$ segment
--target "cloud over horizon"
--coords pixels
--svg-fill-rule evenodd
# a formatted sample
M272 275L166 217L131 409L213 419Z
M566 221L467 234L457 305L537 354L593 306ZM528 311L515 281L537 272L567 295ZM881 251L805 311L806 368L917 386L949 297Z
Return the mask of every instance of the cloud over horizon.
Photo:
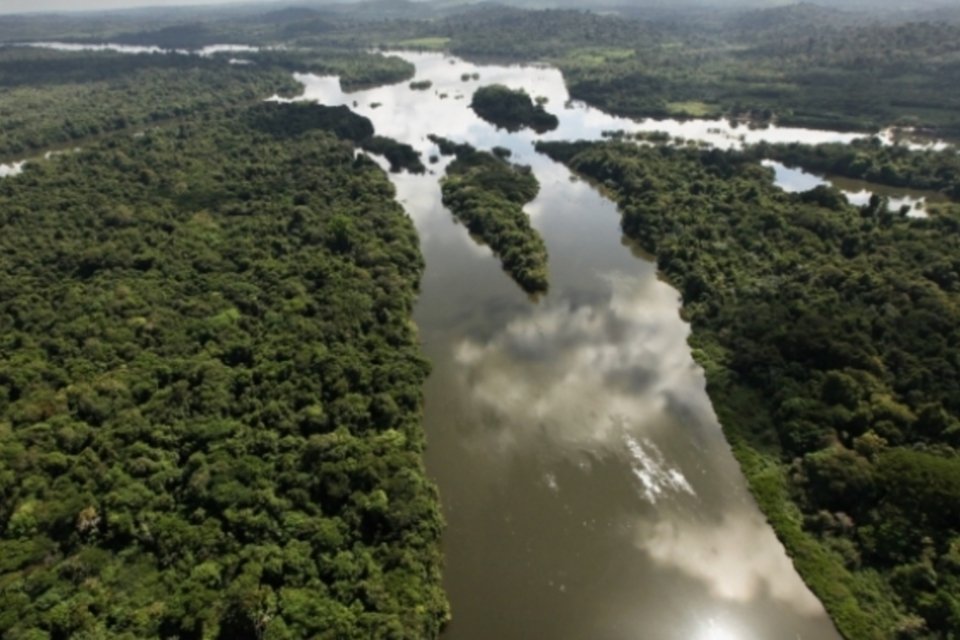
M0 14L34 13L39 12L70 12L125 9L151 7L174 7L238 3L238 0L79 0L0 0Z

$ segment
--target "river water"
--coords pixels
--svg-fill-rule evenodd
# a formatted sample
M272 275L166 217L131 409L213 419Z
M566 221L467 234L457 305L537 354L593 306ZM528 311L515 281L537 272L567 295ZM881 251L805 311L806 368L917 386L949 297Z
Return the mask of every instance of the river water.
M417 65L417 78L434 82L430 91L411 90L406 83L344 95L336 79L304 75L305 99L351 106L374 122L377 132L411 144L427 157L438 152L426 137L430 132L485 149L498 145L512 149L514 161L531 165L542 187L539 197L525 208L549 247L550 292L537 302L528 298L501 268L489 250L474 240L441 204L442 158L427 175L392 174L399 198L417 225L427 265L415 318L433 371L426 387L427 468L439 486L445 515L445 583L455 616L444 637L450 640L706 640L829 639L838 637L820 604L804 585L752 499L719 426L686 341L690 329L679 317L679 293L658 279L655 264L623 239L615 206L560 165L534 152L532 132L506 133L476 118L468 106L475 88L497 81L546 98L562 125L545 139L599 139L604 130L669 130L671 134L731 147L762 132L734 130L724 122L631 122L570 103L559 71L535 67L478 66L439 54L401 54ZM852 139L844 134L776 129L767 131L774 140L815 142ZM481 80L464 82L460 75L475 72Z
M908 210L907 215L911 217L927 217L927 207L931 204L950 202L949 198L942 193L937 192L887 186L865 181L837 176L822 176L797 168L789 167L777 161L766 160L761 163L775 171L775 184L784 190L790 192L804 192L819 186L833 186L842 192L850 204L861 207L867 205L874 194L887 198L887 208L891 211L898 211L905 206Z

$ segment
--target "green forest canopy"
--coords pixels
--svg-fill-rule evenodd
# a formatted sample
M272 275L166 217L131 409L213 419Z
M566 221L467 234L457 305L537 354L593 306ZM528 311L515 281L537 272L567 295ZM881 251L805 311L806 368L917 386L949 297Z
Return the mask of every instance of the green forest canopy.
M473 95L471 107L481 118L501 128L511 131L517 131L523 128L530 128L539 133L543 133L555 129L560 125L556 116L547 112L541 104L535 104L524 89L513 90L503 85L494 84L479 88Z
M415 230L382 171L332 134L375 143L369 122L342 109L274 104L244 106L220 102L187 109L173 126L88 142L84 150L28 165L22 175L0 181L0 262L5 275L0 286L0 633L11 640L42 637L435 638L449 614L440 585L440 517L436 492L422 469L421 386L429 368L420 355L409 316L422 268ZM237 95L268 96L271 72L230 72L223 62L218 79ZM178 98L137 92L117 109L132 119ZM94 123L114 90L109 80L82 100ZM192 85L156 77L156 86L190 94ZM56 114L37 118L39 132L56 129Z
M506 159L510 151L497 148L494 153L477 150L467 144L460 144L435 136L430 136L444 154L457 156L448 166L442 184L443 204L476 236L485 242L501 260L503 267L524 290L531 294L544 293L548 288L547 248L538 231L532 226L523 206L534 199L539 191L539 184L529 167L509 163Z

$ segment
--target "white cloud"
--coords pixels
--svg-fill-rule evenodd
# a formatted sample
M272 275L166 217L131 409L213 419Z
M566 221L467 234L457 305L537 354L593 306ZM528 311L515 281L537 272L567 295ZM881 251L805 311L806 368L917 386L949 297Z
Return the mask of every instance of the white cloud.
M666 520L653 523L641 520L636 525L636 544L656 560L703 581L715 597L746 604L765 595L788 606L805 615L815 616L822 613L822 607L803 582L798 578L784 549L757 511L726 513L720 522L704 522L698 526L687 521L680 526L675 522Z
M0 13L25 13L55 11L64 12L123 9L141 7L173 7L236 3L236 0L80 0L0 0Z

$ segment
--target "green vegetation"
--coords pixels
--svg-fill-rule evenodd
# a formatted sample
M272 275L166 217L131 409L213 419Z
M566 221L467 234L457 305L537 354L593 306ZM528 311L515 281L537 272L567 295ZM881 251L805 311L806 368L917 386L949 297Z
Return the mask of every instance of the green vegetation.
M456 159L447 167L446 176L442 183L443 203L474 234L484 241L502 261L503 267L524 290L533 294L545 292L548 287L547 252L543 239L531 225L529 217L523 210L523 205L534 199L539 191L539 184L528 167L510 164L500 154L478 151L466 144L458 144L438 137L430 136L444 155L456 155Z
M420 33L450 38L448 48L455 54L477 59L493 57L510 60L549 61L562 69L572 97L617 114L632 117L697 117L718 115L745 120L844 130L877 130L891 124L914 126L941 136L960 137L960 44L960 25L916 21L908 12L883 22L806 5L745 13L734 9L700 15L669 12L636 12L636 18L567 10L525 11L500 6L421 23Z
M419 81L415 81L410 83L409 87L413 90L422 91L430 89L433 85L432 81L428 80L423 80Z
M527 126L540 134L555 129L560 125L556 116L547 112L540 103L536 105L524 89L512 90L502 85L489 85L480 88L474 94L471 106L478 116L500 128L510 131L517 131Z
M428 51L441 51L445 49L449 42L449 38L443 37L424 37L422 38L414 38L398 41L394 44L395 48L402 49L408 49Z
M186 56L133 56L3 49L0 54L3 109L16 120L0 137L9 153L62 142L63 116L82 124L82 136L116 130L116 135L86 141L82 151L28 164L20 176L0 180L0 482L0 636L7 638L436 638L449 613L440 585L440 515L437 496L422 467L421 387L427 373L409 317L423 267L415 231L382 171L349 141L410 167L419 160L412 148L375 135L369 121L343 108L260 102L275 91L296 88L288 73L263 65L244 67ZM123 130L170 116L170 126Z
M608 62L629 59L635 57L635 50L628 48L621 48L589 47L588 48L578 49L567 53L566 56L570 61L580 65L586 65L601 66Z
M114 131L157 124L211 110L247 104L276 93L291 94L299 90L299 85L285 72L231 65L221 61L178 55L127 55L103 52L69 53L27 48L0 48L0 157L18 157Z
M691 100L692 101L667 103L666 108L669 113L675 116L685 117L700 118L708 117L718 115L716 108L701 101Z
M193 56L58 52L0 46L0 158L14 159L82 141L86 151L28 165L22 176L0 180L0 341L0 637L435 638L449 614L439 586L439 512L421 463L420 388L427 370L408 319L422 266L413 229L381 172L355 148L384 156L394 170L425 171L414 148L376 135L370 121L342 108L254 103L299 90L291 71L339 75L345 90L413 80L413 64L368 50L377 45L446 50L469 57L551 62L561 69L573 97L623 116L726 117L744 121L864 130L895 124L960 138L960 27L952 23L862 20L807 5L679 20L668 10L634 18L575 11L528 11L492 6L480 11L383 2L268 12L253 8L176 17L74 16L0 18L0 42L59 38L189 48L228 41L288 47L244 54L248 67ZM831 187L791 195L774 188L760 158L895 186L934 189L960 199L957 153L915 153L866 141L849 145L760 145L742 153L608 143L540 146L618 198L625 232L657 255L660 268L682 293L696 356L707 372L711 398L758 502L846 638L951 639L960 627L960 360L960 210L943 205L927 220L908 220L876 202L857 210ZM501 258L504 268L529 293L547 290L546 246L522 209L539 190L535 177L497 147L490 154L437 138L442 151L457 154L443 182L444 204ZM526 94L493 85L474 95L476 113L501 127L550 130L557 120ZM655 144L670 140L656 133L635 136Z
M500 6L489 6L482 11L467 11L427 25L430 31L450 38L449 49L456 54L471 58L502 58L514 60L558 60L570 55L578 55L593 61L599 56L606 60L623 58L627 49L631 54L638 46L642 47L659 41L661 27L635 20L629 20L614 16L603 16L579 10L556 10L530 11Z
M425 173L426 169L418 152L406 143L401 143L391 138L380 136L375 137L359 142L362 148L372 153L380 155L387 159L392 172L398 172L406 169L409 173L419 174Z
M704 33L680 34L685 46L638 48L636 56L619 60L607 59L602 66L581 63L575 57L558 59L573 97L624 116L661 117L719 115L758 122L776 121L783 125L848 130L876 130L891 124L919 125L945 136L960 136L960 92L950 89L960 76L957 65L953 61L960 28L922 24L913 25L836 27L799 25L791 31L756 31L733 29L707 35L713 42L696 42ZM693 112L681 113L676 106L697 102L705 106Z
M409 145L389 138L375 135L373 124L368 118L356 114L345 106L331 107L309 103L285 103L252 109L252 126L278 137L295 138L307 132L318 129L330 131L342 139L349 140L365 150L386 157L393 172L404 170L414 173L425 173L425 168L418 152Z
M464 57L550 62L562 69L572 97L621 115L640 117L698 117L718 115L745 120L837 129L875 130L896 123L944 136L960 137L960 24L907 10L878 19L866 12L846 13L806 3L763 10L721 9L705 12L679 7L601 15L579 10L532 11L493 5L482 8L374 2L267 12L251 9L164 18L159 28L133 16L9 18L0 21L0 42L59 38L182 47L228 42L264 45L282 44L292 49L258 53L256 58L310 64L316 72L341 74L348 89L411 79L402 60L365 53L372 47L448 50Z
M260 65L273 66L293 72L310 73L321 75L335 75L339 76L343 90L349 92L386 84L393 84L411 79L416 71L412 64L398 57L358 51L315 47L308 49L264 50L256 53L245 53L244 56Z
M764 144L753 146L753 152L757 157L775 159L788 165L801 167L812 172L826 173L898 187L940 191L956 200L960 200L960 156L955 148L947 148L941 151L917 152L901 145L884 145L878 138L854 141L850 144L798 145L774 145Z
M960 625L960 456L960 365L956 357L960 334L960 207L950 204L928 219L914 220L889 212L877 202L860 209L849 206L837 191L823 187L801 194L782 193L751 153L611 143L541 143L537 147L607 190L621 205L624 232L657 256L658 266L683 295L685 316L692 324L691 346L707 373L709 394L759 503L793 557L799 571L822 600L845 638L951 638ZM903 167L939 163L936 153L921 161L890 151Z

